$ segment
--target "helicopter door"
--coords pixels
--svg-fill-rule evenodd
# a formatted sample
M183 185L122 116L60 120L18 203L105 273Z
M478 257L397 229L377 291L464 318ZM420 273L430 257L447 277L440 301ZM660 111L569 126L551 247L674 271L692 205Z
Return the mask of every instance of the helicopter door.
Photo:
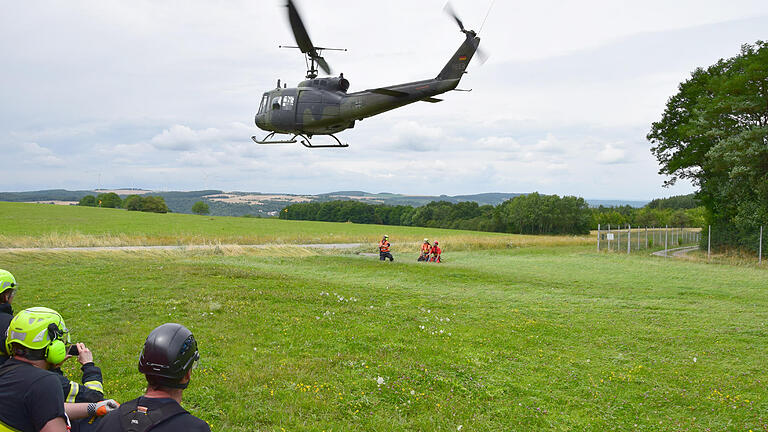
M270 119L272 124L279 129L289 131L293 129L294 123L295 96L284 92L282 95L273 96L270 102Z
M321 102L321 97L319 92L311 90L300 90L298 96L298 102L296 105L295 120L298 125L311 125L315 118L315 112L319 120L321 112L317 112Z

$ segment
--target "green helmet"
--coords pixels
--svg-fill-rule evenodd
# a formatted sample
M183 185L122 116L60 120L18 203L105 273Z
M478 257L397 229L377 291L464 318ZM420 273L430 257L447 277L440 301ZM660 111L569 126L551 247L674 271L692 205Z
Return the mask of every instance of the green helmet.
M22 311L14 317L9 326L5 343L7 352L12 353L11 344L16 343L33 350L44 350L43 359L52 364L58 364L66 359L66 348L65 344L70 342L68 330L61 315L57 312L51 309L43 307L34 307Z
M9 289L17 289L16 281L13 275L9 272L5 270L0 269L0 294L4 292Z

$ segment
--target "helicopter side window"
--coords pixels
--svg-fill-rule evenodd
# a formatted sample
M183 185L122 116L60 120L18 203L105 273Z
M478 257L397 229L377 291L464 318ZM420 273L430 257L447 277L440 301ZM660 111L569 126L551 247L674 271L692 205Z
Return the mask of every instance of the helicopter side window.
M258 112L260 114L267 110L266 109L266 108L269 97L268 95L263 95L260 106Z
M281 105L281 96L277 96L273 97L271 102L271 106L273 110L279 110Z
M294 105L294 97L292 96L283 96L282 103L282 110L292 110Z

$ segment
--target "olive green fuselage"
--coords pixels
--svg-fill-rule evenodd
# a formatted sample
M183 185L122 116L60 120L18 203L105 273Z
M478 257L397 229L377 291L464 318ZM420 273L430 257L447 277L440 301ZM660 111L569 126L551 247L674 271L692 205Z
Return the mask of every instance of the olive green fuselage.
M311 79L301 82L296 88L280 88L279 83L277 88L264 93L255 121L257 126L266 131L291 134L314 135L330 135L353 127L356 121L419 101L440 102L432 96L450 91L456 88L481 40L472 32L468 32L466 38L436 78L361 91L348 94L349 82L343 76Z
M322 79L302 82L299 87L275 89L264 94L262 107L256 117L256 125L264 130L282 133L331 134L353 127L356 121L369 117L452 90L457 86L459 79L443 80L433 79L387 87L388 91L405 93L401 95L382 94L366 91L346 94L340 90L330 90L322 86Z

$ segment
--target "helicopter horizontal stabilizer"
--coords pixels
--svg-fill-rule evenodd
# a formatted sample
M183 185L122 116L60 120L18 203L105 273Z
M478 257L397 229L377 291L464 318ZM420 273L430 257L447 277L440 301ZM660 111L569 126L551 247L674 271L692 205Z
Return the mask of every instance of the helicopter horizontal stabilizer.
M371 92L371 93L375 93L389 96L398 97L402 97L409 96L409 93L404 92L385 88L379 88L375 89L367 90Z
M421 100L426 102L435 103L443 101L443 99L429 97L427 98L421 99Z

